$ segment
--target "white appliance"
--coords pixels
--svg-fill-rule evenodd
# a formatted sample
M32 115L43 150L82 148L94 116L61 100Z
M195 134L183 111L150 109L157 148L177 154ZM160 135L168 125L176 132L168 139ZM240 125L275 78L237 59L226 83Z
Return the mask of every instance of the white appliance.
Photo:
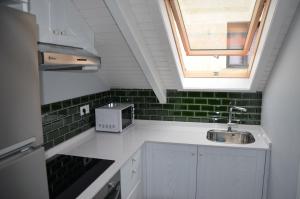
M0 67L0 91L1 95L0 100L1 107L0 124L0 199L16 199L20 198L29 199L49 199L43 140L40 95L38 63L37 28L35 17L33 15L0 5L0 58L1 62Z
M134 122L134 104L122 103L110 103L95 110L96 120L96 129L97 131L116 132L121 132L126 128L133 124Z

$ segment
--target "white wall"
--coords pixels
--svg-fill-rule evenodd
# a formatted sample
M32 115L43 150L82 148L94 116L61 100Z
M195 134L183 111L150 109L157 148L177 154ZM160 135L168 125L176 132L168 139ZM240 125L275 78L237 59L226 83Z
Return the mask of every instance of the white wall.
M300 7L298 6L294 20L290 27L290 29L282 47L267 85L263 94L262 126L271 139L272 143L271 167L270 174L269 192L268 199L296 199L299 167L300 149L300 77L299 79L300 71L300 18Z
M103 82L99 76L98 72L52 72L47 71L47 72L40 72L41 92L41 98L42 104L46 104L72 98L81 96L109 90L109 86L107 86L105 82Z

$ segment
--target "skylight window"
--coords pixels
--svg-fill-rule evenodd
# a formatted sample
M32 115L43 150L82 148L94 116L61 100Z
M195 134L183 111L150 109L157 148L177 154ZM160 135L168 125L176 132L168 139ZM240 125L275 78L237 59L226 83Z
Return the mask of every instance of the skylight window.
M177 0L165 0L169 17L173 31L174 36L183 71L185 77L249 77L252 65L267 12L269 6L270 0Z

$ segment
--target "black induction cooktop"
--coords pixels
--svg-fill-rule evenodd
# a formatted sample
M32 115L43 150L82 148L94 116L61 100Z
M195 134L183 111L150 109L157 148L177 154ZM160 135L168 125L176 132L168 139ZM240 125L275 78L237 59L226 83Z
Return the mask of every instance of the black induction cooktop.
M83 191L96 179L111 165L115 162L113 160L99 159L83 157L67 155L58 154L53 157L46 162L48 181L49 193L50 199L71 199L75 198Z

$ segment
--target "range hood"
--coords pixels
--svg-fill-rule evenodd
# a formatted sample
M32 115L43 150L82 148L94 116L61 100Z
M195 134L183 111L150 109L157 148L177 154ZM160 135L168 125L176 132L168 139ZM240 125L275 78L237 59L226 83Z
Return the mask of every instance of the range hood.
M100 68L101 62L101 58L81 48L45 43L38 43L39 53L39 66L41 71L75 71L73 70L80 71L96 71Z

